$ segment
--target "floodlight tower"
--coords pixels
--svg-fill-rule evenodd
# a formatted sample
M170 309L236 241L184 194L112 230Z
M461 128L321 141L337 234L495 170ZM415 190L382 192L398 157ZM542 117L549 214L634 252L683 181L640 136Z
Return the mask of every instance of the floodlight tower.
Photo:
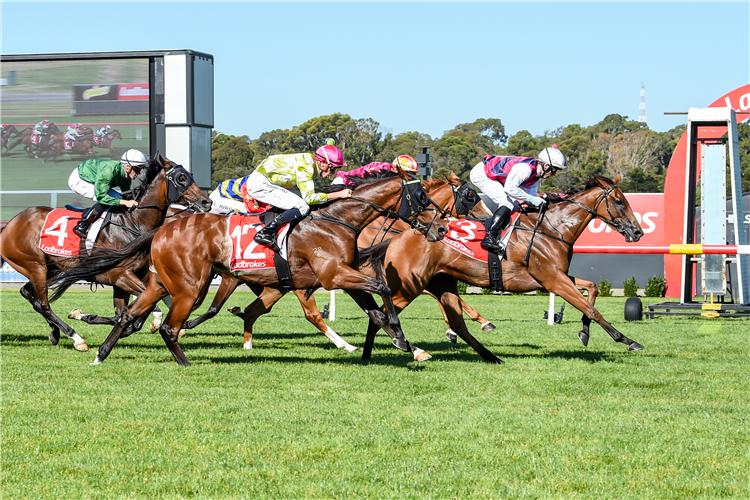
M638 121L643 123L647 123L646 111L645 96L645 84L641 82L640 99L639 112L639 116Z

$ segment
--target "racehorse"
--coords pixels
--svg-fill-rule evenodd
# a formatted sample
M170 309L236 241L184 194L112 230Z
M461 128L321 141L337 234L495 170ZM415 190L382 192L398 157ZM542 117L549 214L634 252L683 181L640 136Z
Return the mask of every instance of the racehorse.
M398 347L413 354L419 361L424 352L406 342L391 300L391 291L381 280L367 276L357 270L360 254L356 245L356 236L362 228L382 214L397 214L431 241L438 241L447 231L445 223L427 209L428 196L417 180L398 168L397 172L381 172L359 179L351 197L339 200L321 207L300 222L288 235L288 260L295 288L310 289L321 287L345 290L370 317L393 338ZM146 289L123 313L111 333L99 349L95 363L101 363L109 354L119 338L139 329L156 303L168 295L172 295L172 306L159 331L178 364L185 366L190 364L178 343L178 333L190 314L204 300L214 273L228 273L232 244L227 236L230 217L214 214L197 214L167 224L150 235L145 235L120 251L103 249L83 260L53 284L60 292L80 279L86 279L102 265L150 255L150 275ZM239 277L241 281L266 287L263 294L272 289L283 296L282 287L275 269L259 269ZM370 293L377 293L383 299L385 313L381 312ZM345 189L340 186L332 186L331 190Z
M432 179L421 182L434 206L442 210L444 216L461 217L469 215L483 219L489 218L492 214L482 201L477 193L464 181L451 172L445 179ZM340 337L324 320L318 309L315 298L302 289L294 291L304 311L305 318L323 333L339 348L352 352L358 350ZM389 221L379 218L367 226L360 234L357 245L361 248L366 248L391 237L410 228L405 222L395 219ZM238 278L224 274L220 285L208 310L200 316L185 323L184 329L189 330L218 314L225 302L241 283ZM485 331L494 330L495 326L484 318L468 304L461 299L461 307L473 320L479 322ZM246 325L244 347L248 349L252 348L252 328L254 322ZM261 286L249 286L258 297L264 291ZM264 309L263 301L259 300L247 307ZM242 319L245 315L239 312L240 308L236 307L229 310ZM444 310L443 315L450 328L451 325ZM428 287L425 293L432 295ZM447 330L452 333L452 329Z
M505 258L502 262L502 282L504 291L522 293L544 289L558 295L582 312L583 327L578 337L586 347L589 339L589 325L593 319L617 342L624 343L629 351L641 350L643 346L625 336L606 321L594 305L597 289L594 283L567 276L575 242L593 218L599 218L625 237L627 242L637 242L644 234L626 198L616 185L620 178L618 173L614 180L599 176L591 177L583 190L565 197L547 195L550 207L537 213L521 214L509 240ZM391 240L385 259L386 283L402 283L399 288L394 287L394 305L399 312L412 302L426 286L440 299L447 313L461 328L455 331L487 361L496 362L500 361L470 335L465 326L458 303L457 280L487 289L491 286L487 263L470 258L447 245L425 245L406 231ZM363 359L369 359L378 326L370 322L363 352ZM588 300L578 291L578 287L588 288L589 292Z
M113 130L102 137L94 136L93 138L95 147L105 149L109 149L112 157L116 157L116 150L112 143L113 138L123 139L120 133L117 129L111 129Z
M95 155L93 134L83 135L72 141L70 150L65 149L65 145L64 132L51 137L48 151L43 162L44 164L51 157L55 159L64 152L75 154Z
M21 133L21 137L8 148L8 152L20 144L23 144L25 150L30 157L38 158L38 154L34 150L36 149L39 154L45 151L49 148L53 137L61 133L60 129L53 123L50 123L48 129L38 138L38 143L34 144L33 142L33 128L24 129ZM27 129L29 133L25 133Z
M155 159L151 159L144 168L145 180L141 188L134 189L134 197L140 204L135 210L113 207L111 221L101 230L95 248L118 248L145 232L161 226L170 203L180 200L203 212L210 210L212 202L194 182L190 174L180 165L158 155ZM50 342L54 345L58 343L61 329L68 338L74 339L75 350L84 351L89 348L83 339L54 313L49 306L47 281L60 270L64 271L77 259L47 255L39 248L40 236L46 217L54 209L47 207L30 207L10 220L0 233L0 255L16 270L30 280L20 290L21 295L29 301L37 312L43 316L52 329L49 335ZM145 287L141 280L147 272L147 258L102 268L91 280L99 283L113 286L115 311L117 315L126 307L129 295L139 295Z
M1 141L1 145L0 149L5 149L7 153L9 151L8 147L8 143L11 135L16 136L22 135L21 134L14 125L10 125L2 128Z

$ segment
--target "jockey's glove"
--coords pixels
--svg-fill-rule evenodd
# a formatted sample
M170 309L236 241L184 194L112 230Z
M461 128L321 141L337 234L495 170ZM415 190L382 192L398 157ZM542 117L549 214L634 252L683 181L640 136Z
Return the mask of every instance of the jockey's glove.
M536 207L538 207L545 203L545 201L542 197L531 196L527 201Z

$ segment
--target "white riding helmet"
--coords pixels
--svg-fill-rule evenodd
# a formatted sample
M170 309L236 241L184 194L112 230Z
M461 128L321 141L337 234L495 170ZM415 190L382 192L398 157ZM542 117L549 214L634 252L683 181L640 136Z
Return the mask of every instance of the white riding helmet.
M141 152L135 149L130 149L123 154L121 158L121 163L123 166L126 165L140 169L142 167L147 163L147 159L145 155Z
M567 168L565 158L563 154L559 150L555 144L551 147L543 150L538 154L538 159L545 164L550 165L557 169L564 170Z

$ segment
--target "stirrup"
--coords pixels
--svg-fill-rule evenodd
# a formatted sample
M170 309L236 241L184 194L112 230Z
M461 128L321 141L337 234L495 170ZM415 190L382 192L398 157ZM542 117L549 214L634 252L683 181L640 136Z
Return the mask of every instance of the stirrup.
M480 242L480 246L487 251L495 253L501 255L505 253L505 248L502 243L493 239L485 238Z
M82 239L86 239L89 228L80 228L78 226L74 227L73 232L77 235Z
M262 231L258 231L254 237L254 240L256 243L271 247L273 247L275 242L275 237L274 239L275 234L269 234L265 233L261 230Z

